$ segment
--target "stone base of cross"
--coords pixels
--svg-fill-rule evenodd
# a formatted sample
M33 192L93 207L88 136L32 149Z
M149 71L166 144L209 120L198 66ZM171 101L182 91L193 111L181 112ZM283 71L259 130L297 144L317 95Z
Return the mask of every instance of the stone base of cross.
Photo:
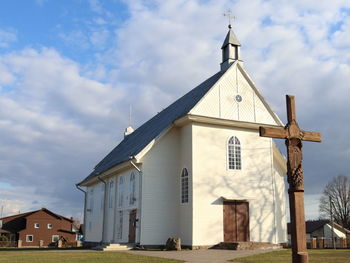
M260 136L265 137L285 139L287 150L287 172L289 187L288 191L289 195L290 214L291 222L291 231L292 253L293 263L308 263L308 256L306 244L306 233L304 207L304 182L302 164L302 141L306 141L321 142L321 137L320 133L314 132L304 131L300 129L296 121L295 101L294 96L286 95L288 124L283 128L259 127Z

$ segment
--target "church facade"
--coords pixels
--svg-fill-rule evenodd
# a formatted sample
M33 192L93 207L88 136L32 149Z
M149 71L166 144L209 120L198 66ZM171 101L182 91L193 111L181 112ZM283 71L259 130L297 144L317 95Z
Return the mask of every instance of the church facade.
M136 243L146 246L164 245L168 237L180 237L182 245L194 248L211 246L223 242L234 242L245 241L283 243L287 241L285 184L286 160L271 139L259 137L259 126L283 127L282 122L272 110L247 73L240 58L240 45L230 26L222 48L222 57L221 70L193 89L134 131L129 127L126 131L124 140L112 150L78 186L86 188L84 216L85 230L85 238L86 242L121 243Z

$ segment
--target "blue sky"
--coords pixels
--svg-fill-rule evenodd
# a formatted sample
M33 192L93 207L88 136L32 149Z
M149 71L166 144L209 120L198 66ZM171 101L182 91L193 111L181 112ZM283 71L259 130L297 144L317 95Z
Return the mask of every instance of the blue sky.
M307 218L316 218L319 194L324 186L334 175L349 174L347 165L350 155L347 139L349 131L350 35L350 3L341 0L329 1L225 0L209 1L189 0L150 1L86 0L2 0L0 12L0 133L0 201L5 214L45 207L68 216L81 217L83 202L81 193L73 186L90 173L96 163L122 139L123 131L128 124L129 105L133 108L132 126L137 127L173 101L219 70L221 55L220 47L227 31L227 19L222 15L229 7L236 17L233 28L242 45L242 56L246 69L267 100L280 117L285 121L285 94L296 95L299 123L303 129L322 132L324 140L321 144L304 143L304 157Z

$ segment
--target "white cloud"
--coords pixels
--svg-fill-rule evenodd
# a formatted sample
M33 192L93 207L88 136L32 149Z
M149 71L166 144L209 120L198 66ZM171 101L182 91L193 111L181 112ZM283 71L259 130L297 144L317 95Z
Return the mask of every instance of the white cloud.
M17 41L17 34L15 30L11 29L1 29L0 27L0 48L6 48L10 47L11 43Z
M113 31L109 26L116 21L99 1L90 1L93 17L71 31L62 32L61 37L68 43L82 49L93 50L92 63L87 65L71 60L52 48L33 49L27 48L20 51L0 55L0 137L0 155L5 157L0 161L1 174L0 181L11 183L15 187L26 185L42 198L49 194L57 198L52 203L68 200L76 207L81 207L80 193L74 190L73 185L89 173L98 160L117 144L127 123L129 104L133 106L135 127L139 125L180 96L219 70L221 55L220 47L227 31L227 19L221 15L229 7L237 18L232 25L242 45L242 56L247 70L272 106L285 119L285 94L296 94L298 116L302 128L321 131L325 141L318 145L305 144L305 172L308 194L317 194L330 177L347 171L346 160L350 157L345 142L349 131L347 114L350 110L348 84L350 80L348 37L350 20L345 10L350 4L346 1L333 1L332 5L321 1L225 1L131 1L127 2L131 16ZM7 46L16 39L9 37L2 43L0 30L0 44ZM317 176L317 183L313 182Z

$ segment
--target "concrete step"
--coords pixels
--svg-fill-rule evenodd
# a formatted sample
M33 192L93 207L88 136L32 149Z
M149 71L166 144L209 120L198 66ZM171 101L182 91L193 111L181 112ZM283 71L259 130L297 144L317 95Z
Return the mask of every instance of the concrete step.
M104 251L108 251L125 250L130 250L134 248L134 244L127 244L111 243L112 244L108 244L100 245L99 246L92 248L95 250Z

